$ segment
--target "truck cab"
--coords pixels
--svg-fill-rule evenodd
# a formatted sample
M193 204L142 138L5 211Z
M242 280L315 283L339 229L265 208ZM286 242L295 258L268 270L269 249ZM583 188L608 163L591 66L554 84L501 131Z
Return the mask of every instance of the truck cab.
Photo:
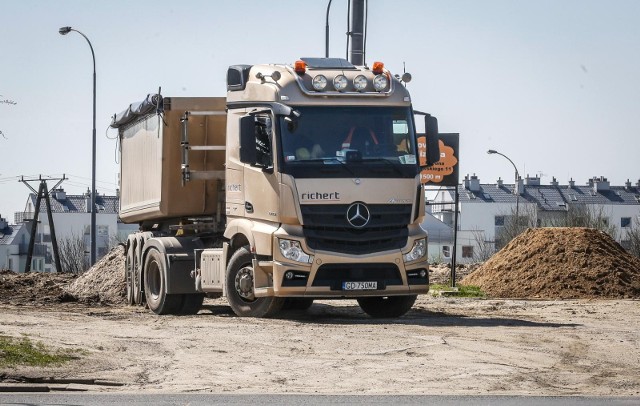
M225 294L234 296L245 306L262 298L356 298L366 312L374 316L399 316L410 308L417 294L428 292L427 236L419 225L424 215L424 195L419 178L419 158L410 96L405 87L378 62L372 67L358 67L341 58L304 58L292 65L231 66L228 71L227 116L226 202L225 261L230 264L235 251L247 245L252 255L252 275L240 276Z

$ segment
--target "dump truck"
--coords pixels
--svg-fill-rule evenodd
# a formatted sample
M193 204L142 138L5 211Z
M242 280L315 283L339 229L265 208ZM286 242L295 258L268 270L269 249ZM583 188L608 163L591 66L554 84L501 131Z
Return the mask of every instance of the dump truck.
M428 293L427 235L420 226L425 210L424 192L420 180L420 168L438 161L436 118L413 110L410 95L402 79L377 62L370 66L357 66L342 58L303 58L291 64L231 65L227 72L227 97L174 97L152 94L113 117L111 126L118 129L121 172L120 183L120 218L125 223L139 223L139 232L130 235L126 243L126 278L128 303L145 304L156 314L195 314L201 307L204 297L224 297L238 316L269 317L286 308L307 309L315 299L356 299L363 311L373 317L398 317L410 310L418 295ZM423 157L418 152L415 118L424 116L427 148Z

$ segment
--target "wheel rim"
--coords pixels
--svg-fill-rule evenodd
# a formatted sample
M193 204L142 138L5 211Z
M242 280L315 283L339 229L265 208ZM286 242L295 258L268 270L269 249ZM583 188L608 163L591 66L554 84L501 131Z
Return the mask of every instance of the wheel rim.
M146 293L156 300L159 297L161 289L161 283L160 270L156 261L152 261L149 265L149 267L146 272L148 273L147 277L148 282L148 286L149 292Z
M253 289L253 272L252 268L248 267L242 267L237 273L235 279L235 288L237 293L243 300L247 302L251 302L255 300L255 297Z

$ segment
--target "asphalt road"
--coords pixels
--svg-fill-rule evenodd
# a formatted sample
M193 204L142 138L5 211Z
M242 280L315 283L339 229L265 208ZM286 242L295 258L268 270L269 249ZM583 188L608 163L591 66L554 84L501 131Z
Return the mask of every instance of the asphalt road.
M187 405L191 406L220 405L347 405L393 404L398 405L423 405L464 406L469 405L508 406L549 406L553 405L572 406L640 406L640 397L546 397L524 396L440 396L425 395L421 396L375 395L263 395L259 394L245 395L197 394L127 394L123 393L111 394L102 393L36 394L14 393L12 394L0 394L0 405L76 405L99 406L106 405L162 406Z

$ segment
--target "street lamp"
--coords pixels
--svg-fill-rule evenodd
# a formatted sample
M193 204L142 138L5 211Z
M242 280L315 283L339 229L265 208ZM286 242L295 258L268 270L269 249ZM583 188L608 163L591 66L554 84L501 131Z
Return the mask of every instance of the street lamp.
M518 227L519 223L519 201L518 184L520 176L516 166L512 160L510 158L503 154L495 150L490 149L486 152L489 154L496 154L501 156L505 158L513 165L515 172L514 194L516 194L516 224Z
M93 266L96 261L96 67L94 50L91 43L85 34L68 26L59 28L59 34L66 35L72 31L76 32L84 37L90 48L93 60L93 121L92 144L92 178L91 201L91 224L90 237L91 241L90 256L90 265Z

